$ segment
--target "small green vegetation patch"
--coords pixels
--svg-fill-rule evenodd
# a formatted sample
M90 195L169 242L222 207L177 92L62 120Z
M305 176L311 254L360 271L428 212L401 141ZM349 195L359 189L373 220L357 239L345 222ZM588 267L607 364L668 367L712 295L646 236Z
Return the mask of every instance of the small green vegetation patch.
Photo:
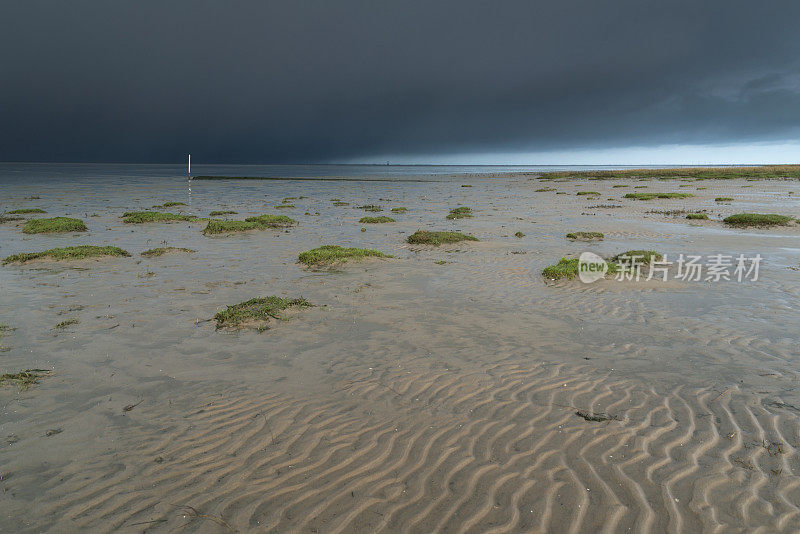
M271 296L260 298L256 298L231 306L227 306L226 309L215 314L216 328L234 328L251 325L255 326L260 331L266 329L266 324L270 319L289 320L282 312L290 308L300 309L314 306L303 298L287 299L276 296Z
M167 202L161 205L153 206L153 208L166 208L178 206L186 206L186 203L182 202Z
M237 214L237 212L232 210L216 210L218 211L213 211L209 213L209 216L214 217L218 216L222 216L232 214Z
M630 193L626 194L624 198L640 200L664 199L678 198L680 199L694 197L694 195L690 193L681 193L674 192L670 193Z
M722 220L724 223L732 226L743 227L755 226L756 227L763 227L780 225L784 226L790 224L794 218L777 214L767 214L743 213L730 216Z
M472 185L468 184L462 184L461 186L462 188L466 188L473 187Z
M348 202L340 201L336 201L332 204L335 206L349 206L349 204Z
M579 196L594 195L600 195L600 193L599 192L591 191L580 191L575 194Z
M383 210L383 208L379 205L365 205L361 206L358 206L359 209L362 209L366 211L375 212L379 212Z
M580 263L579 258L562 258L557 264L546 267L542 272L542 275L552 280L567 279L572 279L579 275ZM617 264L608 261L608 269L606 274L614 274L619 268Z
M8 212L10 214L17 214L46 213L46 211L38 208L22 208L24 209L19 209Z
M393 218L385 216L370 217L369 216L363 217L359 220L359 223L367 223L371 224L384 223L388 223L397 222Z
M566 234L566 238L574 240L582 240L587 241L596 240L600 240L604 239L604 234L600 232L593 232L579 231L577 232L573 232Z
M72 326L80 323L79 319L75 318L71 318L61 322L57 324L54 328L59 329L64 329L70 326Z
M704 213L690 213L686 215L686 219L695 220L708 220L708 215Z
M243 221L231 220L210 220L203 232L204 235L208 235L224 233L241 232L251 230L262 230L270 228L275 229L289 227L297 223L296 221L286 216L266 214L247 218Z
M546 187L544 188L536 189L535 192L550 192L558 190L555 188Z
M356 261L360 261L368 257L385 258L391 258L392 256L386 254L372 249L354 248L348 248L332 245L325 245L314 249L303 252L298 256L298 262L313 267L324 266L347 262L351 260Z
M396 207L391 209L391 212L396 213L401 213L399 214L405 213L409 210L405 207Z
M288 209L297 207L293 204L278 204L280 205L275 205L274 208L279 209Z
M155 222L195 221L197 217L189 215L177 214L167 212L147 211L142 211L140 212L127 212L123 214L122 219L125 224L139 224Z
M515 237L520 238L525 237L525 234L523 232L519 231L517 231L514 235Z
M451 220L455 219L468 218L473 217L471 208L465 206L461 206L450 210L449 214L445 218Z
M419 230L407 238L407 242L411 244L424 244L438 246L444 244L455 243L463 241L478 241L478 239L472 235L451 231L427 231Z
M141 253L141 256L148 257L156 257L164 255L164 254L181 252L182 253L193 253L197 251L188 248L174 247L160 247L147 250Z
M619 184L618 184L611 186L614 188L625 188L629 187L629 185Z
M28 234L51 233L76 232L83 232L88 230L84 222L79 219L63 217L57 217L53 218L33 219L26 222L21 232Z
M8 384L14 384L18 386L19 391L23 391L35 384L38 384L40 379L50 375L52 371L44 369L30 369L14 373L6 373L0 374L0 386Z
M636 263L643 263L648 264L654 261L660 261L663 259L663 255L654 250L630 250L614 256L611 261L618 262L625 262L629 263L635 260Z
M716 197L715 200L717 202L729 202L734 200L734 198L730 197Z
M12 263L22 263L38 259L52 259L57 261L66 260L78 260L92 257L113 256L131 256L128 252L120 248L111 246L101 246L84 245L50 249L42 252L32 253L21 253L6 257L3 261L3 264Z

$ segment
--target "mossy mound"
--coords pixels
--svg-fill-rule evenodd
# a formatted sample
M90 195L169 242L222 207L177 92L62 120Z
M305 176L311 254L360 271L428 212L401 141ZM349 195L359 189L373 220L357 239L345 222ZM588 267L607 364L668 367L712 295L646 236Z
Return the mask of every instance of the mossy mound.
M42 369L29 369L14 373L6 373L0 374L0 386L11 384L17 385L19 391L23 391L35 384L38 384L40 379L48 376L51 374L51 370Z
M463 241L478 241L478 239L472 235L451 231L427 231L419 230L407 238L407 242L411 244L423 244L437 246L444 244L455 243Z
M286 228L296 224L295 220L283 215L273 215L266 214L247 218L243 221L233 220L221 220L213 219L209 221L202 233L205 235L240 232L252 230L258 230Z
M734 198L730 197L716 197L715 200L717 202L729 202L734 200Z
M360 261L366 258L372 257L379 258L391 258L392 256L372 249L354 248L348 248L332 245L327 245L303 252L298 257L298 262L311 267L317 267L328 266L349 261Z
M164 204L160 205L153 206L153 208L155 208L159 209L172 207L179 206L186 206L187 204L183 202L165 202Z
M197 219L197 217L189 215L177 214L167 212L147 211L143 211L139 212L127 212L123 214L122 219L125 224L138 224L158 222L193 221Z
M566 238L573 240L590 241L600 240L604 239L604 234L600 232L586 231L579 231L577 232L573 232L566 234Z
M674 192L670 193L627 193L623 198L640 200L665 199L680 199L694 197L694 195L690 193L679 193Z
M197 251L188 248L174 247L160 247L147 250L141 253L141 256L148 257L156 257L161 256L165 254L172 253L193 253Z
M407 212L409 210L405 207L396 207L391 209L391 212L395 213L399 213L402 214Z
M580 191L575 194L578 196L596 195L600 195L600 193L599 192L591 191Z
M38 208L25 208L23 209L18 209L11 211L7 212L10 214L27 214L38 213L36 214L46 213L46 211Z
M686 219L695 220L708 220L709 218L707 214L703 213L690 213L686 215Z
M89 230L83 221L79 219L63 217L56 217L54 218L32 219L27 221L23 227L22 232L28 234L51 233L78 232L84 232Z
M383 211L383 208L379 205L364 205L362 206L358 206L359 209L362 209L366 211L374 212L378 212Z
M210 218L211 217L222 216L232 214L237 214L238 212L231 210L216 210L218 211L213 211L209 213Z
M613 257L611 261L618 262L631 262L634 258L637 264L638 263L648 264L654 261L659 261L663 260L663 255L657 251L649 250L629 250Z
M555 188L551 188L548 187L544 188L536 189L535 192L548 192L557 191L557 189Z
M289 209L297 207L293 204L281 204L273 206L276 209Z
M22 263L38 259L52 259L57 261L66 260L79 260L92 257L115 256L131 256L128 252L120 248L111 246L101 246L84 245L50 249L42 252L32 253L21 253L6 257L3 261L3 264L12 263Z
M727 225L739 227L758 227L781 226L789 225L793 220L793 218L785 215L773 214L742 213L729 216L722 221Z
M527 235L520 231L516 231L514 235L515 237L519 238L526 237L524 236Z
M542 274L545 277L553 280L566 279L572 279L578 276L580 267L580 262L579 258L561 258L557 264L549 266L543 269ZM619 269L618 265L612 262L607 262L608 266L607 274L613 274Z
M473 217L473 214L471 208L465 206L461 206L450 210L449 214L446 217L446 219L452 220L454 219L469 218Z
M382 223L388 223L397 222L393 218L385 216L372 217L366 216L368 217L362 217L359 221L359 223L377 224Z
M304 298L288 299L274 296L259 298L254 298L226 308L226 309L215 314L216 325L217 329L224 328L239 328L249 326L253 326L260 331L265 330L270 319L283 320L289 319L282 312L290 308L300 309L314 306Z

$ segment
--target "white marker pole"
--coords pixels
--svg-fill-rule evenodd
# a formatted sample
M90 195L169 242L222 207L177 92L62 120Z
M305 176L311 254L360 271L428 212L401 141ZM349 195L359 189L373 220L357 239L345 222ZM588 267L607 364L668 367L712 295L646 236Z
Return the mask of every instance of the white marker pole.
M191 180L191 154L188 154L188 163L187 174L188 180Z

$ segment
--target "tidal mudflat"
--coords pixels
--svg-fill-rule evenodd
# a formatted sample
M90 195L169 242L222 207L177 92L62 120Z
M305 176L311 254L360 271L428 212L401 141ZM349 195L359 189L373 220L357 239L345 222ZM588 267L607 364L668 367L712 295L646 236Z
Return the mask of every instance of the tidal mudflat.
M28 217L8 217L0 226L0 283L0 508L7 531L290 532L751 531L800 530L800 352L798 346L800 291L800 181L783 179L758 170L737 177L703 172L587 175L518 173L360 179L180 180L147 169L131 179L121 171L99 184L82 179L5 184L0 213L39 208L50 217L81 219L87 230L30 234L22 231ZM672 266L670 280L616 280L612 273L588 285L569 275L555 281L541 272L587 251L617 263L624 252L639 253L653 264L661 256L762 256L757 280L680 279ZM212 211L236 217L217 226L251 224L245 231L206 232ZM289 198L291 224L258 224ZM174 217L131 216L167 203L184 211ZM361 224L365 210L392 214L390 224ZM335 261L335 268L311 269L323 259Z

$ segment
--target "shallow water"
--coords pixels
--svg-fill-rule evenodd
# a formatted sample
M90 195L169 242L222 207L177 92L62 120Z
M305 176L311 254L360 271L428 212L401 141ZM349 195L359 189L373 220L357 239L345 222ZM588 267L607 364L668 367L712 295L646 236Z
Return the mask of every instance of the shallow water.
M679 182L547 182L568 195L534 192L543 185L527 176L486 174L496 169L401 169L363 168L369 176L395 177L398 181L185 181L178 166L3 166L1 211L31 206L86 220L88 234L52 236L22 234L15 223L0 224L0 256L77 244L117 245L134 254L129 258L0 267L0 322L16 328L0 340L2 371L47 367L56 373L26 392L0 389L0 465L3 518L13 531L155 530L394 531L652 530L795 530L800 528L798 348L800 281L799 227L740 231L724 227L717 219L742 210L797 215L796 182L699 182L707 190L678 189ZM589 250L608 256L630 249L653 249L669 254L762 254L758 282L549 283L538 273L559 258ZM181 212L205 217L211 210L234 209L236 219L263 213L284 213L300 221L294 229L204 238L201 223L124 225L119 215L170 201L186 202ZM215 331L211 317L226 305L269 294L305 297L318 306L263 333ZM323 244L376 248L398 258L347 266L335 272L309 272L296 265L297 253ZM418 229L465 230L482 241L433 249L407 246L403 238ZM360 176L350 169L209 168L195 173L279 176ZM387 225L359 225L363 203L410 209ZM651 191L690 191L697 198L644 201L620 199L642 183ZM682 218L646 213L655 209L706 209L713 220L692 224ZM195 254L141 258L142 250L165 245L196 249ZM607 235L600 243L571 243L563 235L572 230L599 230ZM475 218L446 221L449 208L472 206ZM576 410L609 414L611 421L595 424L575 415ZM299 197L294 209L274 210L284 197ZM61 331L53 327L69 317L81 322ZM573 194L581 189L601 192L597 200ZM718 195L737 198L731 205L713 202ZM351 205L333 206L333 197Z

